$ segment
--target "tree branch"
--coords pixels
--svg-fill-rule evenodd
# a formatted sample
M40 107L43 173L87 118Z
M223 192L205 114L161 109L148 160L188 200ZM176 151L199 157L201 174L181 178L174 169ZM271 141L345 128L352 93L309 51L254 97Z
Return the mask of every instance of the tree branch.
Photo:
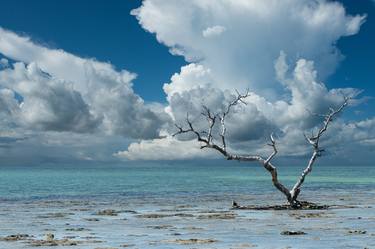
M270 162L277 153L278 152L277 150L275 141L273 137L273 135L271 132L270 139L271 143L269 144L267 144L273 148L273 153L266 159L265 164L269 164Z
M244 102L244 99L251 95L250 94L249 89L247 89L245 94L241 95L236 89L237 97L233 101L229 103L225 111L220 115L219 115L221 126L221 131L220 135L222 142L222 146L223 150L226 150L226 141L225 137L226 133L225 119L228 114L229 114L232 107L236 105L240 102L246 105L246 102Z
M351 98L345 97L342 105L336 110L330 108L329 113L325 115L322 115L324 118L323 124L316 134L312 133L309 138L305 133L305 137L308 142L313 148L313 152L307 166L291 190L284 186L278 179L277 169L271 162L278 152L273 134L270 135L270 142L268 145L273 148L273 152L265 159L259 155L239 155L233 154L227 151L226 138L226 129L225 122L226 118L230 112L232 107L240 103L246 104L243 99L247 98L250 94L249 91L242 95L237 92L237 97L231 102L228 105L221 114L214 114L204 105L202 115L207 118L208 126L208 131L199 132L195 129L187 114L186 121L188 128L184 128L178 125L175 125L178 130L173 136L185 133L193 133L199 142L203 143L200 149L208 148L216 150L228 160L233 160L251 162L259 162L271 174L273 185L286 196L290 204L297 207L299 204L297 198L300 192L300 189L307 175L312 171L312 167L317 158L320 156L323 150L319 148L319 141L321 137L325 132L335 116L339 114L348 104L349 99ZM215 144L212 133L218 117L220 120L220 129L221 145Z
M309 144L313 146L313 152L311 157L306 168L305 168L300 177L295 184L290 192L291 195L293 200L296 200L300 192L300 189L304 181L306 176L312 171L312 167L317 158L321 156L321 154L324 150L319 147L319 142L321 137L325 132L327 129L329 125L333 120L335 116L339 114L348 104L348 103L351 98L349 97L344 97L344 100L342 104L339 108L335 110L332 108L329 109L329 113L325 115L320 115L320 116L324 117L323 125L322 126L319 130L316 135L312 134L309 138L305 133L304 135Z
M228 105L224 112L219 115L212 114L210 110L205 106L203 106L203 111L201 114L207 119L208 123L208 132L199 132L195 130L187 115L186 123L187 122L189 129L184 129L176 124L178 130L173 136L185 133L194 133L196 136L198 141L203 143L200 149L208 148L213 149L217 151L223 155L227 160L231 160L251 162L258 162L271 174L273 183L276 188L286 195L287 199L290 200L290 191L282 184L278 181L277 168L271 164L271 161L277 152L276 144L272 133L270 136L271 143L269 144L273 149L272 154L266 159L258 155L250 155L248 156L232 154L227 151L226 140L226 131L225 120L227 116L230 112L232 107L240 103L245 104L244 99L251 95L248 90L245 94L240 94L237 90L237 97L231 102ZM217 116L220 120L221 129L220 134L222 146L215 144L212 138L212 131L216 123L215 124ZM207 138L203 138L203 134L207 134Z
M210 142L212 141L212 130L214 126L216 121L217 115L212 114L210 110L205 106L203 106L204 112L200 113L204 116L205 116L208 122L208 128L207 137L207 141Z

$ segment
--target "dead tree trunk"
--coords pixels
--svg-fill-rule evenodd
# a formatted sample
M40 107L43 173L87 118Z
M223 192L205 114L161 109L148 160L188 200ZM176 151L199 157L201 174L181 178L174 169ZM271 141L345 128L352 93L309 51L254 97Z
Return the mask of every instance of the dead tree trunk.
M195 129L187 114L186 122L188 127L185 129L181 126L175 124L178 130L173 136L185 133L193 133L201 144L201 149L208 148L213 149L219 152L228 160L232 160L248 162L258 162L271 174L273 185L285 196L290 206L294 208L300 208L301 204L298 199L305 177L312 171L312 167L317 158L320 157L323 151L319 146L319 141L324 132L327 130L329 123L333 121L333 118L347 106L350 98L345 97L342 105L337 109L330 108L329 113L325 115L321 115L324 119L323 125L316 134L309 137L305 135L305 137L308 142L313 148L313 153L306 167L297 181L291 190L281 183L278 178L277 169L271 162L274 157L278 152L273 134L270 135L270 142L268 145L273 148L273 152L266 158L259 155L238 155L230 153L227 149L226 138L226 131L225 120L229 113L232 107L240 103L247 104L243 101L251 94L248 92L242 95L237 92L237 98L230 103L229 104L224 112L217 114L212 113L209 108L203 106L204 111L201 114L207 119L208 125L207 132L199 132ZM213 130L218 120L220 120L220 135L221 144L218 144L213 141Z

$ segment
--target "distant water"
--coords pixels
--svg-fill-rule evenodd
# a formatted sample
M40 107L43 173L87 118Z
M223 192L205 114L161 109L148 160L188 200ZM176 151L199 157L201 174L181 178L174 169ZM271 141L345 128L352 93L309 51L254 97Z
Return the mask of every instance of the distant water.
M35 199L59 199L80 198L104 200L109 199L148 199L179 198L183 199L196 198L201 198L209 196L253 195L262 195L275 192L268 173L259 164L233 163L222 165L208 164L202 165L192 163L179 165L164 163L115 166L76 166L10 167L0 167L0 200L7 201L29 201ZM312 193L317 193L322 190L349 191L354 189L358 191L375 190L375 167L367 166L321 166L317 164L303 186L303 190ZM288 186L292 186L303 169L303 167L292 166L288 167L278 167L280 180Z

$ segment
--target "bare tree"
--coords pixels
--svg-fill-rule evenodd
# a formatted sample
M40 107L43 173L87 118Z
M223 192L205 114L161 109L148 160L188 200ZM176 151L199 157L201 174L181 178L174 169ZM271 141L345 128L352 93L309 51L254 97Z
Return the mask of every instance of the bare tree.
M187 129L175 124L178 130L173 136L186 133L191 133L195 135L197 139L201 144L201 149L207 148L216 150L224 156L228 160L233 160L249 162L259 162L271 175L273 184L280 192L284 194L289 204L293 208L298 208L302 207L302 203L297 200L301 190L301 188L306 177L312 170L313 165L317 158L320 157L324 150L320 148L319 143L322 136L326 131L329 125L338 114L348 105L349 97L345 97L340 107L336 109L330 108L328 113L324 115L318 115L324 118L323 124L316 134L314 133L310 136L305 135L307 142L311 145L313 150L312 155L306 167L292 189L289 189L279 181L276 167L271 162L277 153L278 152L275 139L272 133L270 136L270 142L268 145L272 147L273 151L268 157L263 157L259 155L239 155L229 152L227 148L226 137L226 130L225 121L232 108L233 107L241 103L246 105L245 99L251 94L248 91L242 95L237 91L237 97L231 102L228 105L224 111L220 113L212 113L208 107L203 106L203 110L202 115L207 119L208 125L207 131L198 131L194 126L188 115L186 119ZM213 131L216 125L219 125L220 130L219 134L220 138L218 143L213 139Z

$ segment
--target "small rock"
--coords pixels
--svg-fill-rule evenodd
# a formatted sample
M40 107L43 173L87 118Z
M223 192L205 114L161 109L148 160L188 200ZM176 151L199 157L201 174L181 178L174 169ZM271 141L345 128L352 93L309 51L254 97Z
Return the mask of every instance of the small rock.
M136 245L133 244L124 244L122 245L119 246L125 248L128 247L132 247Z
M77 228L70 228L64 229L67 231L89 231L91 230L81 227Z
M100 220L97 218L85 218L86 221L95 221L96 222Z
M194 238L190 239L182 239L170 240L166 242L179 244L184 245L197 244L201 244L214 243L218 241L214 239L197 239Z
M365 234L368 232L364 230L349 230L348 233L351 234Z
M281 235L306 235L306 233L302 231L292 231L284 230L286 231L283 231L282 230Z
M147 226L147 228L157 229L159 230L164 229L168 229L175 228L171 225L157 225L155 226Z
M108 216L117 216L119 212L115 210L111 209L106 209L104 210L100 210L96 213L97 215Z

